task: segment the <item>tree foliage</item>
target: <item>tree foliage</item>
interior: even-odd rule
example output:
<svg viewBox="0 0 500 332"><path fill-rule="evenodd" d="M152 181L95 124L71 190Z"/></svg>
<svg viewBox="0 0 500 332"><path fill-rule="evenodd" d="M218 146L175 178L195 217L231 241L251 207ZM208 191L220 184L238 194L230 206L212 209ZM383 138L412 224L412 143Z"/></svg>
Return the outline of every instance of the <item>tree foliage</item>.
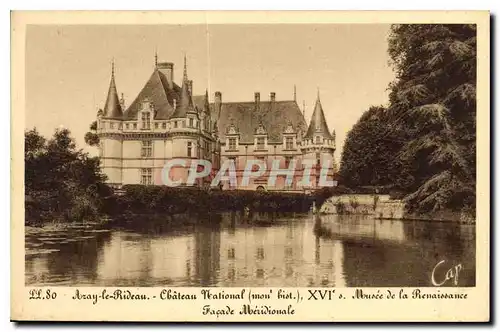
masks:
<svg viewBox="0 0 500 332"><path fill-rule="evenodd" d="M390 178L379 178L377 174L384 173L393 177L393 184L402 188L409 194L405 197L411 209L422 212L435 211L443 209L475 209L476 140L476 25L413 24L409 25L392 25L388 43L388 51L397 79L389 85L389 106L386 111L383 125L370 115L362 117L347 138L342 161L341 173L355 179L357 184L385 185ZM359 160L382 142L381 137L387 138L378 150L383 151L378 162L371 163L374 157L368 154L368 160L361 164ZM365 166L375 168L369 171L363 171ZM387 164L398 165L395 171Z"/></svg>
<svg viewBox="0 0 500 332"><path fill-rule="evenodd" d="M104 183L105 177L100 171L98 158L91 157L77 148L67 129L56 130L52 138L48 140L41 136L35 128L25 132L25 179L26 213L26 223L41 223L55 221L79 221L98 217L101 206L101 198L110 194L109 188Z"/></svg>
<svg viewBox="0 0 500 332"><path fill-rule="evenodd" d="M95 121L90 124L89 129L90 131L87 132L84 137L85 142L90 146L98 146L100 141L97 132L97 121Z"/></svg>
<svg viewBox="0 0 500 332"><path fill-rule="evenodd" d="M363 186L373 186L398 187L402 184L408 181L409 174L405 173L405 170L400 160L393 157L402 148L402 138L400 133L395 130L388 131L384 130L391 119L390 115L385 107L379 106L377 107L373 106L361 116L359 120L348 133L344 147L340 170L340 180L343 184L353 188L357 188Z"/></svg>

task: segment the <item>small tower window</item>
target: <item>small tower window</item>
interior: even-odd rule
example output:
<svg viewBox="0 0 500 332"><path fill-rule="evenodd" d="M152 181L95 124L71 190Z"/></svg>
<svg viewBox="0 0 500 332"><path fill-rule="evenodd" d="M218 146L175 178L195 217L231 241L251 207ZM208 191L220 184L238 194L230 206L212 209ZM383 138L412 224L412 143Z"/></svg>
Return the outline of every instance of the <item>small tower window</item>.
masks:
<svg viewBox="0 0 500 332"><path fill-rule="evenodd" d="M142 168L141 171L141 184L144 185L151 185L153 184L152 179L152 169L150 168Z"/></svg>
<svg viewBox="0 0 500 332"><path fill-rule="evenodd" d="M141 152L141 157L151 157L152 155L152 141L148 140L144 141L142 141Z"/></svg>
<svg viewBox="0 0 500 332"><path fill-rule="evenodd" d="M193 120L192 118L189 118L189 127L194 127Z"/></svg>
<svg viewBox="0 0 500 332"><path fill-rule="evenodd" d="M178 128L178 123L176 120L174 123L174 128Z"/></svg>
<svg viewBox="0 0 500 332"><path fill-rule="evenodd" d="M188 142L187 145L187 156L190 157L192 156L192 142Z"/></svg>

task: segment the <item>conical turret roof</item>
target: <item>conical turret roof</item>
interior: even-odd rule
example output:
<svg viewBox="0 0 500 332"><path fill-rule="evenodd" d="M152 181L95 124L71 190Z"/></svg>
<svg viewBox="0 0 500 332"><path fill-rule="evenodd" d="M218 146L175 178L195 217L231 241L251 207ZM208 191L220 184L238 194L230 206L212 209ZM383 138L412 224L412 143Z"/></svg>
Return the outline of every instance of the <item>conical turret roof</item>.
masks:
<svg viewBox="0 0 500 332"><path fill-rule="evenodd" d="M114 64L112 64L112 72L111 79L108 91L108 93L104 109L103 117L107 118L122 119L123 114L116 87L115 79L114 74Z"/></svg>
<svg viewBox="0 0 500 332"><path fill-rule="evenodd" d="M186 57L184 57L184 66L183 81L180 95L180 99L176 105L175 111L173 113L170 118L182 118L186 117L187 113L196 113L193 103L192 97L189 88L189 82L187 72Z"/></svg>
<svg viewBox="0 0 500 332"><path fill-rule="evenodd" d="M310 123L309 127L306 134L304 138L311 139L316 135L319 134L323 137L327 139L333 139L328 127L319 97L319 93L318 95L315 106Z"/></svg>

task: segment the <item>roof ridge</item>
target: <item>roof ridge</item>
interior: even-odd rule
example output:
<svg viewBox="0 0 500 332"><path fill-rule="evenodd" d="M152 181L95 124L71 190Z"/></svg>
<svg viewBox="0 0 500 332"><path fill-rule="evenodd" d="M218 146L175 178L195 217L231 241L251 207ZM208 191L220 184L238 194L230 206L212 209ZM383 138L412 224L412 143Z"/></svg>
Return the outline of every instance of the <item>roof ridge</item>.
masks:
<svg viewBox="0 0 500 332"><path fill-rule="evenodd" d="M267 103L275 103L292 102L298 105L296 101L292 100L277 100L273 101L269 100L262 100L261 99L260 104ZM256 102L254 101L225 101L221 104L253 104ZM204 95L196 95L196 97L201 97ZM211 104L215 103L213 102L209 103Z"/></svg>

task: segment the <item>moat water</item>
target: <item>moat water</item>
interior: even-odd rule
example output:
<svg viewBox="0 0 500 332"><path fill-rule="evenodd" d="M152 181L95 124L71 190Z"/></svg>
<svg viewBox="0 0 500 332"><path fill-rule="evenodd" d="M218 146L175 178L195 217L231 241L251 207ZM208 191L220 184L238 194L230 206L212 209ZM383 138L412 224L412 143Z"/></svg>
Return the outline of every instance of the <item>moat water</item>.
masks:
<svg viewBox="0 0 500 332"><path fill-rule="evenodd" d="M112 228L90 224L73 224L69 226L48 226L41 228L26 227L26 250L25 285L111 286L209 286L332 287L432 286L433 271L436 282L444 281L447 270L459 265L460 272L456 279L447 280L442 286L475 286L475 226L446 223L388 220L376 220L371 217L255 214L250 220L237 213L229 213L217 217L215 222L192 220L189 225L173 227L161 220L138 220Z"/></svg>

